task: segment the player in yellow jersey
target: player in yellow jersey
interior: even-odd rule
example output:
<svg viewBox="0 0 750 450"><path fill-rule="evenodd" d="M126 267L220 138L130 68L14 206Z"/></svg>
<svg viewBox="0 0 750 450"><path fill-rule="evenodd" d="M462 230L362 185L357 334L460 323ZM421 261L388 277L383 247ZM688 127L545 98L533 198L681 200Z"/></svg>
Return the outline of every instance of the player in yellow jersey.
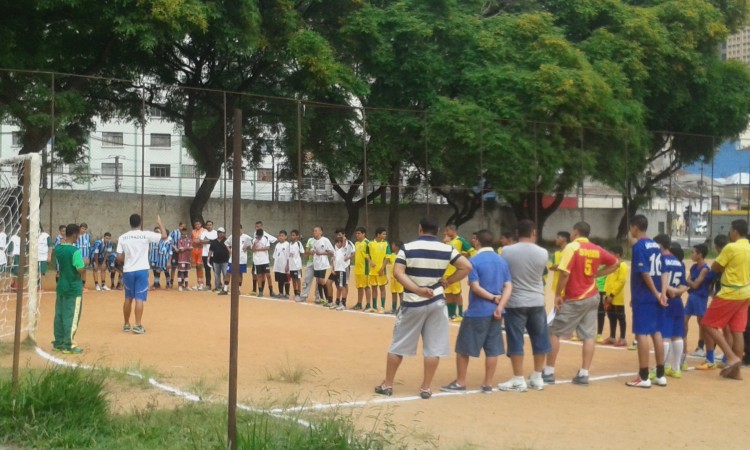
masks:
<svg viewBox="0 0 750 450"><path fill-rule="evenodd" d="M358 302L353 309L358 310L363 309L362 303L363 296L366 298L366 305L364 309L367 310L371 308L371 294L369 282L370 264L369 241L366 237L366 229L363 227L357 227L355 230L355 252L354 256L355 262L355 285L357 289Z"/></svg>
<svg viewBox="0 0 750 450"><path fill-rule="evenodd" d="M502 248L515 242L514 236L513 232L507 231L502 231L500 235L499 241L500 245L497 250L498 255L502 255Z"/></svg>
<svg viewBox="0 0 750 450"><path fill-rule="evenodd" d="M367 312L375 312L376 307L378 312L385 313L384 309L386 300L386 287L388 283L388 278L386 268L389 262L388 255L392 254L390 246L386 240L387 236L386 228L378 227L375 231L375 240L369 242L368 246L370 259L370 267L369 282L372 294L372 307ZM378 308L378 294L380 294L380 304Z"/></svg>
<svg viewBox="0 0 750 450"><path fill-rule="evenodd" d="M558 231L555 241L555 245L557 249L553 252L552 258L548 266L548 270L553 272L552 292L556 292L556 289L559 277L558 266L561 260L562 251L569 242L570 244L570 233L566 231Z"/></svg>
<svg viewBox="0 0 750 450"><path fill-rule="evenodd" d="M462 320L463 308L463 301L461 283L454 283L445 287L446 302L450 319L454 322L459 322ZM448 244L452 246L462 255L469 258L476 254L476 250L464 239L458 236L456 226L451 224L446 226L444 232L445 238ZM449 265L444 275L445 280L457 270L453 265Z"/></svg>
<svg viewBox="0 0 750 450"><path fill-rule="evenodd" d="M391 243L391 248L392 252L389 256L390 268L390 280L391 302L392 309L387 313L396 314L403 298L404 288L402 284L393 276L393 272L395 265L395 261L399 252L403 247L403 241L396 241Z"/></svg>

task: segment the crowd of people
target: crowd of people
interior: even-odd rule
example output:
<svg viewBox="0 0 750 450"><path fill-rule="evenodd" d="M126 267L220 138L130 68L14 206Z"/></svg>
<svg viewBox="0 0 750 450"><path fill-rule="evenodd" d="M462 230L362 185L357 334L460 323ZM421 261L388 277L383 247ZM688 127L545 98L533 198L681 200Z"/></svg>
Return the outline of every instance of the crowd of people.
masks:
<svg viewBox="0 0 750 450"><path fill-rule="evenodd" d="M648 238L648 220L641 214L630 219L631 264L622 260L624 249L618 245L605 249L588 240L592 230L586 222L576 223L571 230L558 232L552 254L537 244L536 224L527 220L519 221L515 231L501 233L499 249L490 230L477 231L467 240L459 236L455 227L447 226L439 238L437 222L424 218L419 225L419 239L408 243L388 240L387 229L378 226L371 241L364 227L356 228L352 243L343 229L335 229L332 243L319 225L312 229L312 236L305 240L298 229L269 234L259 220L250 236L240 229L238 256L239 286L251 265L252 295L316 303L335 310L349 309L397 315L383 381L374 392L391 396L395 374L404 356L416 355L418 340L422 339L425 369L420 395L428 399L440 357L450 356L449 322L461 323L455 345L457 368L456 379L440 388L445 391L465 391L469 359L485 352L485 378L480 391L491 392L498 355L508 354L514 376L496 387L503 391L541 390L556 381L555 369L561 338L582 341L581 367L571 379L574 384L587 386L596 344L626 347L626 306L632 307L632 350L638 350L638 375L626 385L641 388L667 385L667 377L680 378L686 367L688 325L693 316L698 320L700 337L693 356L706 358L696 369L709 370L719 368L725 378L741 379L740 365L750 363L750 356L744 353L750 292L750 245L747 240L747 221L734 220L729 236L717 236L713 242L719 256L708 266L708 248L704 243L692 247L690 271L686 270L684 250L666 234ZM92 269L95 290L125 289L123 331L143 334L143 307L149 290L210 291L227 296L232 274L232 237L209 221L193 221L191 230L183 223L168 231L158 218L155 231L141 231L141 217L134 214L130 220L131 230L114 241L108 231L92 243L85 224L61 226L57 239L45 238L45 262L54 254L58 274L54 348L70 354L83 351L73 343L88 266ZM524 334L530 339L534 367L529 377L524 376ZM550 277L555 300L551 312L545 306L545 285ZM461 281L468 276L468 306L465 312ZM348 304L350 278L357 294L353 305ZM626 303L625 286L629 277L631 297ZM604 335L605 320L609 319L609 336ZM652 344L656 363L649 364ZM723 352L723 358L715 355L717 345ZM190 271L195 270L195 283L191 283ZM135 322L130 324L134 302ZM154 275L149 286L149 271Z"/></svg>

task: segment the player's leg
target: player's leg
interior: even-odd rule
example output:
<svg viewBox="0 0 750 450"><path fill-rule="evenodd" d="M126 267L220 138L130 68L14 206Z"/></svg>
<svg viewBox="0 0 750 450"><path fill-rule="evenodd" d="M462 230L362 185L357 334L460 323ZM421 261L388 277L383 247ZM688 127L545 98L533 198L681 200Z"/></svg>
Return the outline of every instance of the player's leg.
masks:
<svg viewBox="0 0 750 450"><path fill-rule="evenodd" d="M383 276L384 277L379 277L380 287L379 285L380 297L380 307L379 312L384 313L385 311L385 307L387 296L386 297L387 285L387 277Z"/></svg>
<svg viewBox="0 0 750 450"><path fill-rule="evenodd" d="M202 256L202 260L205 271L206 280L205 284L209 291L212 289L212 268L211 264L209 264L208 260L208 256Z"/></svg>
<svg viewBox="0 0 750 450"><path fill-rule="evenodd" d="M273 285L270 270L269 270L265 272L266 285L268 285L269 293L269 294L272 298L274 295ZM280 292L281 288L279 288Z"/></svg>
<svg viewBox="0 0 750 450"><path fill-rule="evenodd" d="M132 308L132 304L133 300L132 298L125 298L123 305L124 329L126 331L130 331L130 320Z"/></svg>
<svg viewBox="0 0 750 450"><path fill-rule="evenodd" d="M377 280L377 276L373 275L370 275L369 280L370 287L369 292L370 290L370 298L368 299L366 311L369 312L373 312L377 310L377 300L379 291L378 290Z"/></svg>
<svg viewBox="0 0 750 450"><path fill-rule="evenodd" d="M62 306L63 297L57 294L55 304L55 312L53 328L54 339L53 344L53 348L58 350L62 349L64 337L63 314L63 304Z"/></svg>
<svg viewBox="0 0 750 450"><path fill-rule="evenodd" d="M94 280L95 290L100 292L101 288L99 284L99 277L98 262L95 254L92 263L92 275Z"/></svg>
<svg viewBox="0 0 750 450"><path fill-rule="evenodd" d="M63 332L63 336L62 347L64 351L72 349L76 347L74 338L78 327L78 322L80 318L81 296L63 297L62 308L63 312L62 316Z"/></svg>
<svg viewBox="0 0 750 450"><path fill-rule="evenodd" d="M615 306L611 306L606 310L607 319L609 323L609 338L605 342L609 344L616 344L616 339L617 319L615 311Z"/></svg>
<svg viewBox="0 0 750 450"><path fill-rule="evenodd" d="M603 340L603 333L605 321L606 313L604 298L606 293L600 292L599 295L599 302L597 311L597 315L596 342L600 344Z"/></svg>

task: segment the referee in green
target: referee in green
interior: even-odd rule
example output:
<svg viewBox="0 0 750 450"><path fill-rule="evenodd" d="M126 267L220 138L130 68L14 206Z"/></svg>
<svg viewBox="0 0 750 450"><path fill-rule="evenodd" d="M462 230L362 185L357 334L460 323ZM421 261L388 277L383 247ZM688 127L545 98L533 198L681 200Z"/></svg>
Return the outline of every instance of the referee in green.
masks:
<svg viewBox="0 0 750 450"><path fill-rule="evenodd" d="M55 316L54 321L54 338L53 345L55 350L61 351L66 354L80 354L83 350L75 344L74 338L78 328L82 304L82 293L85 280L85 268L83 258L79 249L74 245L79 237L80 227L74 223L66 226L66 239L56 248L54 253L59 271L59 279L56 290Z"/></svg>

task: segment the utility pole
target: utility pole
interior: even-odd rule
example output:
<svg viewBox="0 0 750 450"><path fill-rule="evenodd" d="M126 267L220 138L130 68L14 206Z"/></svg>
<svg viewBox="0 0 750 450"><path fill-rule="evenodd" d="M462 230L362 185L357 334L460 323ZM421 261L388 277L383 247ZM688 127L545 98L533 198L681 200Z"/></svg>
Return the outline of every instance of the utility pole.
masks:
<svg viewBox="0 0 750 450"><path fill-rule="evenodd" d="M115 192L119 192L120 185L119 162L120 157L119 156L115 156Z"/></svg>

